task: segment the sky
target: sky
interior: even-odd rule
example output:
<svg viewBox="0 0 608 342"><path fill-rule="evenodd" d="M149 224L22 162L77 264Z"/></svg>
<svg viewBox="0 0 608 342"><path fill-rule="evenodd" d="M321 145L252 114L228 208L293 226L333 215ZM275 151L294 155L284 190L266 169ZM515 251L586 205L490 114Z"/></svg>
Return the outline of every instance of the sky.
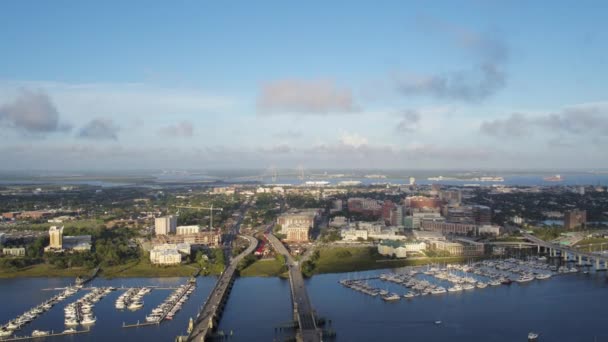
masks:
<svg viewBox="0 0 608 342"><path fill-rule="evenodd" d="M460 1L261 1L239 2L188 1L61 1L9 0L0 2L0 151L3 156L0 170L49 170L273 168L527 169L608 168L608 26L606 1L508 1L482 0Z"/></svg>

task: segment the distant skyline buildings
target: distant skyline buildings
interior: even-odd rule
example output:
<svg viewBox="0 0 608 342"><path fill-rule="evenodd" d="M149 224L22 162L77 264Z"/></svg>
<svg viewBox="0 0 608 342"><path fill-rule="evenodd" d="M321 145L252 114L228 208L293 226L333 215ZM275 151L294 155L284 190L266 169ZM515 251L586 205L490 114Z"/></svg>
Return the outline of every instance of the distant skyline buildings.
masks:
<svg viewBox="0 0 608 342"><path fill-rule="evenodd" d="M605 147L608 143L608 98L606 94L608 43L607 1L592 1L578 7L566 2L498 2L462 1L441 3L430 8L425 1L388 2L380 6L371 2L342 4L311 1L304 3L247 3L237 7L205 2L140 4L111 1L100 3L77 3L66 6L52 2L5 1L0 4L0 38L4 42L0 75L0 149L4 162L0 170L73 170L154 169L161 163L176 168L299 168L345 168L478 169L513 168L521 169L608 168ZM158 17L165 18L163 27L158 25Z"/></svg>

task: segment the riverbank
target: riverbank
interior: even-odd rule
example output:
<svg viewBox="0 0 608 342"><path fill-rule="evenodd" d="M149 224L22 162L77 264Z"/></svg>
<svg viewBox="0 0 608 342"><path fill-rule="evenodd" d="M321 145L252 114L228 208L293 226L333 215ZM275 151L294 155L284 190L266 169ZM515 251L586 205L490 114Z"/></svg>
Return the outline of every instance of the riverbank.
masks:
<svg viewBox="0 0 608 342"><path fill-rule="evenodd" d="M306 276L311 276L316 274L339 273L354 272L378 269L411 266L416 266L435 263L456 263L481 259L484 257L436 257L409 259L388 259L378 254L375 248L371 247L364 248L346 247L320 249L317 258L313 258L308 262L309 266L303 265L303 271Z"/></svg>
<svg viewBox="0 0 608 342"><path fill-rule="evenodd" d="M116 278L140 278L163 277L186 277L191 276L199 269L196 263L171 266L162 266L152 265L149 261L141 260L135 260L122 265L112 266L106 266L101 268L98 276L109 279ZM0 278L50 277L70 277L87 276L91 274L92 269L80 267L68 268L58 268L52 265L46 264L39 264L17 269L4 269L0 268ZM204 275L217 275L221 273L216 270L212 269L210 273L206 271Z"/></svg>

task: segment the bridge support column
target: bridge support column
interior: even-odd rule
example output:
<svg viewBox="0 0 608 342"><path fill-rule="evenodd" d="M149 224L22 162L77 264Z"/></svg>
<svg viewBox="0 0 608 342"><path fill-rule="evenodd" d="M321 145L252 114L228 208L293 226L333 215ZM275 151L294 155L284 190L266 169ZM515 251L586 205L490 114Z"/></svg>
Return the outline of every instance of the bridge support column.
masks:
<svg viewBox="0 0 608 342"><path fill-rule="evenodd" d="M562 250L563 260L567 261L565 260L568 260L568 256L567 252L563 251Z"/></svg>
<svg viewBox="0 0 608 342"><path fill-rule="evenodd" d="M540 245L537 245L537 254L540 254L541 250L541 249Z"/></svg>
<svg viewBox="0 0 608 342"><path fill-rule="evenodd" d="M578 265L581 266L582 266L583 262L582 264L582 255L579 254L578 257Z"/></svg>
<svg viewBox="0 0 608 342"><path fill-rule="evenodd" d="M597 258L596 258L595 262L595 266L596 272L600 267L600 260Z"/></svg>

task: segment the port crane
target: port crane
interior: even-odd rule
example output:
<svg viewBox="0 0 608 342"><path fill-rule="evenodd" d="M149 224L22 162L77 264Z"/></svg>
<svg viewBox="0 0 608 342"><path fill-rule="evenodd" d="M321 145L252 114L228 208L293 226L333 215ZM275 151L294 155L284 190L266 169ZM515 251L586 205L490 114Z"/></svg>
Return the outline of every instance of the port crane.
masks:
<svg viewBox="0 0 608 342"><path fill-rule="evenodd" d="M179 209L186 209L209 210L210 212L210 230L213 230L213 212L214 210L219 211L223 211L223 208L214 207L212 204L210 207L187 206L176 206L174 207L178 208L176 215L179 216Z"/></svg>

